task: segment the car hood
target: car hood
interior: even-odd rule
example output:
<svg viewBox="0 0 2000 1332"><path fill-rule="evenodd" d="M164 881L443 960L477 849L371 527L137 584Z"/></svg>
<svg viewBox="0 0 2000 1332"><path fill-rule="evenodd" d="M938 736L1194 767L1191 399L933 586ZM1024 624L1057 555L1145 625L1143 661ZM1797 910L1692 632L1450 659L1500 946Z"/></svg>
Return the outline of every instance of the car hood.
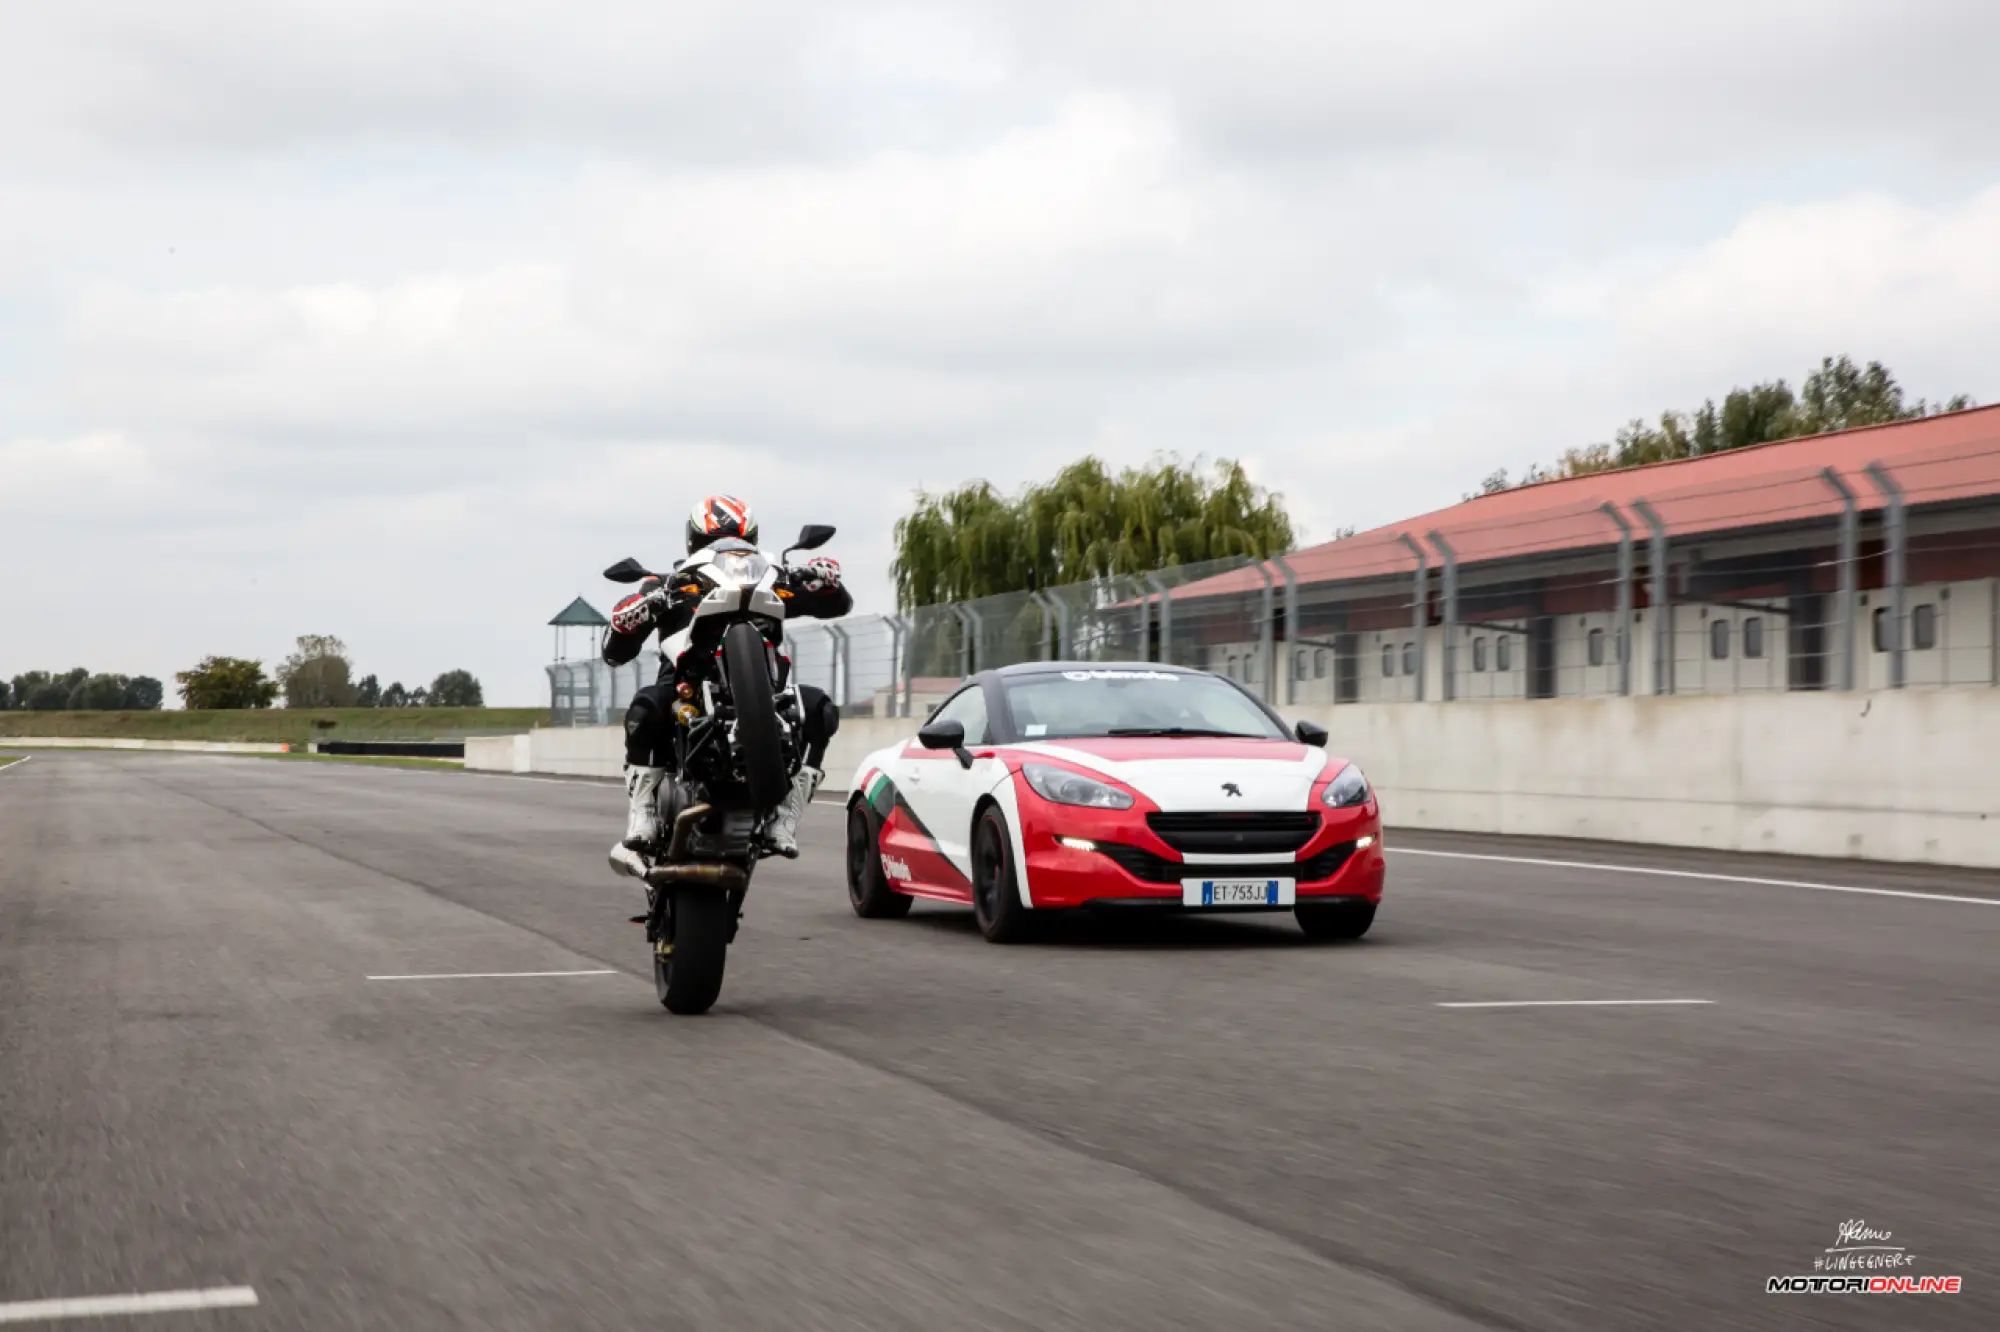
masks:
<svg viewBox="0 0 2000 1332"><path fill-rule="evenodd" d="M1039 756L1059 760L1097 772L1134 789L1166 812L1307 808L1314 782L1324 773L1345 766L1345 760L1331 757L1322 750L1291 741L1190 738L1118 738L1016 743L1005 748L1021 763ZM1242 794L1230 795L1224 785L1232 785Z"/></svg>

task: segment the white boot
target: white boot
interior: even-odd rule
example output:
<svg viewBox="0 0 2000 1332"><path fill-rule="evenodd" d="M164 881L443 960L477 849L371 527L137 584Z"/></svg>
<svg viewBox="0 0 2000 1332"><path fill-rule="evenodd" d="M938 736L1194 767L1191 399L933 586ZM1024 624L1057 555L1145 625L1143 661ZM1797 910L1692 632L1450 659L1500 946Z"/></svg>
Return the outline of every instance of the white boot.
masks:
<svg viewBox="0 0 2000 1332"><path fill-rule="evenodd" d="M798 858L797 832L803 813L824 777L823 770L805 764L794 778L791 790L775 812L767 836L771 850L785 858Z"/></svg>
<svg viewBox="0 0 2000 1332"><path fill-rule="evenodd" d="M647 864L641 852L650 850L657 840L660 828L657 803L658 791L666 773L664 768L626 765L626 784L629 802L627 830L624 837L610 852L612 867L636 877L643 877Z"/></svg>

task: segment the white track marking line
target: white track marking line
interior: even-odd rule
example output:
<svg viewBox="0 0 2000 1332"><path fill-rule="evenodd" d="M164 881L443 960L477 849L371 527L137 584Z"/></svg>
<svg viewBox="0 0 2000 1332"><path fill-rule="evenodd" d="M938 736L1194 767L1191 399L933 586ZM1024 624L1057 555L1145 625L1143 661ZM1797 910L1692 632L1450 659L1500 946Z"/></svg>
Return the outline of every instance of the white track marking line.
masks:
<svg viewBox="0 0 2000 1332"><path fill-rule="evenodd" d="M196 1310L255 1307L258 1303L256 1292L250 1287L236 1286L107 1296L63 1298L5 1303L0 1303L0 1323L149 1314Z"/></svg>
<svg viewBox="0 0 2000 1332"><path fill-rule="evenodd" d="M2000 899L1914 891L1733 875L1652 867L1421 849L1393 845L1384 849L1400 854L1617 873L1638 874L1765 886L1789 887L1816 891L2000 907Z"/></svg>
<svg viewBox="0 0 2000 1332"><path fill-rule="evenodd" d="M1709 1005L1716 1001L1707 999L1670 998L1666 999L1609 999L1446 1002L1438 1003L1437 1007L1451 1009L1477 1009L1580 1006L1587 1007Z"/></svg>
<svg viewBox="0 0 2000 1332"><path fill-rule="evenodd" d="M597 976L618 974L614 969L592 969L588 970L536 971L493 973L450 973L370 975L365 978L370 981L417 981L440 980L565 977Z"/></svg>
<svg viewBox="0 0 2000 1332"><path fill-rule="evenodd" d="M25 766L32 761L32 756L24 755L15 757L15 761L4 765L0 765L0 777L7 773Z"/></svg>

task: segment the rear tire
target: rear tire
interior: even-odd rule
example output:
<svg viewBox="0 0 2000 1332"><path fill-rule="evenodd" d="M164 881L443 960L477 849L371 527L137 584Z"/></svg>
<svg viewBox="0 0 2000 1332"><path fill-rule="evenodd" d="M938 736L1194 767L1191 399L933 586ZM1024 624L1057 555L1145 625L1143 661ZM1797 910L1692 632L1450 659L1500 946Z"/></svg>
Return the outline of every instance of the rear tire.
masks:
<svg viewBox="0 0 2000 1332"><path fill-rule="evenodd" d="M1004 818L997 808L988 807L979 818L974 831L972 863L975 919L982 934L991 943L1010 944L1031 939L1036 922L1031 910L1022 901L1011 837Z"/></svg>
<svg viewBox="0 0 2000 1332"><path fill-rule="evenodd" d="M751 799L761 813L778 807L789 792L790 783L784 759L780 728L765 641L755 628L746 623L731 624L724 636L724 656L730 694L735 708L738 753Z"/></svg>
<svg viewBox="0 0 2000 1332"><path fill-rule="evenodd" d="M889 887L881 865L878 833L864 803L856 803L849 811L846 865L849 900L856 914L865 919L897 919L908 915L913 899Z"/></svg>
<svg viewBox="0 0 2000 1332"><path fill-rule="evenodd" d="M1359 939L1369 931L1377 910L1377 903L1302 903L1295 906L1294 913L1302 932L1310 939L1320 941Z"/></svg>
<svg viewBox="0 0 2000 1332"><path fill-rule="evenodd" d="M724 975L728 945L737 915L728 893L713 887L684 887L675 889L672 910L674 939L672 952L663 958L656 950L654 962L656 991L663 1006L676 1015L698 1015L707 1012L718 999Z"/></svg>

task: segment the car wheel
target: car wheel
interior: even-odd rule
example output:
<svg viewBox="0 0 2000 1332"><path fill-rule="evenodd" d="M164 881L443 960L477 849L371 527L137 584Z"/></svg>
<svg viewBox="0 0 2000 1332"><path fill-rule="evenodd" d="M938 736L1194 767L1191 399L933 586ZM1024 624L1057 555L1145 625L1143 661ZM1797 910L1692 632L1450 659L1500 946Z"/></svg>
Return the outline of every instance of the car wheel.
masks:
<svg viewBox="0 0 2000 1332"><path fill-rule="evenodd" d="M857 915L866 919L891 919L905 917L912 907L912 898L889 887L882 869L877 831L864 804L856 803L849 811L846 859L847 886L850 903Z"/></svg>
<svg viewBox="0 0 2000 1332"><path fill-rule="evenodd" d="M982 934L989 942L1005 944L1024 941L1031 936L1034 922L1031 910L1021 902L1017 868L1007 825L998 808L988 808L979 818L974 835L972 861L975 918Z"/></svg>
<svg viewBox="0 0 2000 1332"><path fill-rule="evenodd" d="M1371 927L1377 908L1377 904L1367 902L1343 903L1301 903L1294 907L1295 916L1302 931L1310 940L1352 940L1361 938Z"/></svg>

